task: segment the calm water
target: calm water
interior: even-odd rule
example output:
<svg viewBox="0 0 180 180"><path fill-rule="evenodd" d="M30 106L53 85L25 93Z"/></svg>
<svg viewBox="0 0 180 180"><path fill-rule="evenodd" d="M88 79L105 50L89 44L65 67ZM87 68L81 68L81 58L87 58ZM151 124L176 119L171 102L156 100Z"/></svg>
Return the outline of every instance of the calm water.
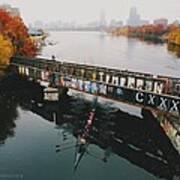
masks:
<svg viewBox="0 0 180 180"><path fill-rule="evenodd" d="M58 44L54 46L49 46L45 47L42 53L42 57L50 57L54 54L58 59L62 59L70 61L93 64L102 65L111 67L115 67L121 69L127 69L135 71L149 72L157 74L173 75L179 77L180 75L180 59L176 55L169 51L167 49L166 45L158 44L149 44L145 42L142 42L136 39L128 39L125 37L114 37L110 35L104 34L97 32L51 32L49 38L47 39Z"/></svg>
<svg viewBox="0 0 180 180"><path fill-rule="evenodd" d="M76 95L63 101L59 104L49 104L45 103L39 104L37 98L40 94L34 92L28 88L20 88L17 92L11 91L3 91L0 84L0 179L51 180L119 180L117 179L138 180L169 179L179 180L178 172L180 169L175 168L174 163L180 157L175 153L168 154L173 151L168 140L164 135L162 131L157 124L151 124L147 118L140 114L140 110L130 108L131 112L126 106L118 105L114 107L109 103L99 103L97 109L96 117L91 134L90 143L85 153L80 162L76 171L73 170L76 149L75 146L77 139L78 133L84 129L88 114L92 107L92 102L84 98L84 95ZM96 33L77 33L55 32L48 38L58 42L57 45L45 47L43 51L43 56L49 57L53 54L60 58L86 63L90 63L134 70L138 70L180 76L180 60L172 54L167 51L165 45L150 45L133 39L119 38L103 35ZM56 152L58 144L62 148L60 152ZM125 109L126 112L120 111Z"/></svg>
<svg viewBox="0 0 180 180"><path fill-rule="evenodd" d="M121 111L106 104L104 106L98 105L96 116L96 120L93 125L93 129L91 132L91 139L87 151L82 158L76 171L73 171L75 155L75 146L77 139L77 135L79 131L83 130L88 113L92 107L92 103L81 98L71 98L59 104L43 104L40 106L35 102L32 103L30 99L26 97L13 98L11 94L6 94L1 98L0 109L1 124L0 129L0 161L1 165L0 170L0 178L7 177L14 179L40 180L38 179L57 180L61 179L64 180L105 180L114 179L151 180L160 178L167 179L177 179L177 172L172 169L171 163L167 158L168 153L171 149L167 149L166 153L156 140L152 138L154 133L158 137L164 137L156 130L152 132L145 117L140 118ZM158 139L158 140L168 144L168 139ZM56 152L59 143L62 148L60 152ZM173 156L175 161L177 156Z"/></svg>

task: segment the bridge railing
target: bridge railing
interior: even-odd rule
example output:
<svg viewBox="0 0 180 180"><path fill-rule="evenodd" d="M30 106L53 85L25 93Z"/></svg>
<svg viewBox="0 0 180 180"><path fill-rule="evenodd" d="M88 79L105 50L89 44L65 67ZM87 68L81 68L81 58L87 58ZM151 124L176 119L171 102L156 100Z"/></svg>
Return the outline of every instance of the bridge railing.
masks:
<svg viewBox="0 0 180 180"><path fill-rule="evenodd" d="M176 90L176 86L180 83L180 79L178 78L154 76L150 74L146 74L137 72L131 72L124 70L119 70L102 67L71 63L40 59L25 59L22 57L13 57L11 65L18 67L18 72L22 75L41 81L48 81L51 86L63 86L85 92L102 96L109 98L143 106L160 109L160 110L180 115L180 100L179 96L180 92Z"/></svg>
<svg viewBox="0 0 180 180"><path fill-rule="evenodd" d="M69 63L43 59L35 59L19 57L13 57L12 59L12 63L16 63L23 66L36 68L40 70L46 70L44 71L59 73L64 75L68 75L75 76L88 80L102 81L103 82L115 85L123 86L124 87L136 89L154 92L154 93L175 95L176 96L180 96L180 89L179 91L180 83L180 78L167 77L163 76L155 76L151 74L137 72L133 72L125 70L120 70L109 68L94 66L82 64Z"/></svg>

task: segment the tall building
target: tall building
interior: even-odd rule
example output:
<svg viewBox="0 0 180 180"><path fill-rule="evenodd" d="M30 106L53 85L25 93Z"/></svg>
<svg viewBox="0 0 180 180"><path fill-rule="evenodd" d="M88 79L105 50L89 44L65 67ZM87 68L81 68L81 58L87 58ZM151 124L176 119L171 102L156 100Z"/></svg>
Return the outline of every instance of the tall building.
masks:
<svg viewBox="0 0 180 180"><path fill-rule="evenodd" d="M130 11L129 17L127 21L127 25L130 26L139 26L141 23L140 16L137 12L137 8L136 7L132 7Z"/></svg>
<svg viewBox="0 0 180 180"><path fill-rule="evenodd" d="M20 16L20 12L18 8L14 7L12 7L8 4L2 4L4 5L0 5L0 9L2 9L8 12L13 16Z"/></svg>
<svg viewBox="0 0 180 180"><path fill-rule="evenodd" d="M136 7L132 7L130 11L129 17L127 21L127 25L130 26L134 27L139 26L146 25L144 24L149 24L149 21L141 19L141 17L137 12L137 8Z"/></svg>
<svg viewBox="0 0 180 180"><path fill-rule="evenodd" d="M106 27L107 26L106 15L104 11L102 11L100 15L99 28L102 29Z"/></svg>

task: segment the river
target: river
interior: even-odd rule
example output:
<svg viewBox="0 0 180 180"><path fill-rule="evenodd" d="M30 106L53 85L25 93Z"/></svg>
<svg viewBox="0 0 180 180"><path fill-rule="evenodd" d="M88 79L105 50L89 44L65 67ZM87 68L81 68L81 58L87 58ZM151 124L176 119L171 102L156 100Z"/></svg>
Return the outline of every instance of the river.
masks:
<svg viewBox="0 0 180 180"><path fill-rule="evenodd" d="M96 119L91 134L91 139L87 151L82 158L75 172L73 169L76 149L77 134L83 130L88 116L88 112L92 109L92 101L83 96L76 95L58 104L50 103L38 103L33 96L40 96L37 91L33 91L28 87L25 89L20 88L16 91L3 91L0 87L0 179L51 180L116 180L121 179L126 180L134 180L179 179L178 171L174 169L173 162L169 160L168 153L169 149L161 146L160 143L165 146L169 143L168 138L164 138L163 132L153 131L148 120L143 115L137 116L134 108L127 109L126 106L112 107L110 102L99 103L96 112ZM47 46L43 48L41 57L50 57L55 54L56 59L61 59L76 62L114 67L122 69L129 69L135 71L149 72L167 75L180 76L180 60L172 53L168 52L165 45L159 45L149 44L133 39L128 39L124 37L114 37L96 32L51 32L47 40L57 44ZM171 159L177 160L177 156L171 154Z"/></svg>
<svg viewBox="0 0 180 180"><path fill-rule="evenodd" d="M166 44L156 44L140 41L136 39L128 38L122 36L118 37L102 33L96 32L51 32L48 41L56 42L56 45L44 47L41 56L51 58L52 55L55 55L57 59L60 59L69 61L82 63L89 64L93 64L103 66L113 67L121 69L126 69L134 71L147 72L155 74L159 74L168 75L179 77L180 75L180 59L176 55L171 52L167 50Z"/></svg>

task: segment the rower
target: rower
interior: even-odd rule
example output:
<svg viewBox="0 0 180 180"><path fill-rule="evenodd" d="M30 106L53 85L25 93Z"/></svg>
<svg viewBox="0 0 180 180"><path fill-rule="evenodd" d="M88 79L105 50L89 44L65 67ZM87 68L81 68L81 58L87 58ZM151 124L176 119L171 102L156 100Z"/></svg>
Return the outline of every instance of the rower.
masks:
<svg viewBox="0 0 180 180"><path fill-rule="evenodd" d="M80 137L80 144L86 144L86 139L82 137Z"/></svg>

